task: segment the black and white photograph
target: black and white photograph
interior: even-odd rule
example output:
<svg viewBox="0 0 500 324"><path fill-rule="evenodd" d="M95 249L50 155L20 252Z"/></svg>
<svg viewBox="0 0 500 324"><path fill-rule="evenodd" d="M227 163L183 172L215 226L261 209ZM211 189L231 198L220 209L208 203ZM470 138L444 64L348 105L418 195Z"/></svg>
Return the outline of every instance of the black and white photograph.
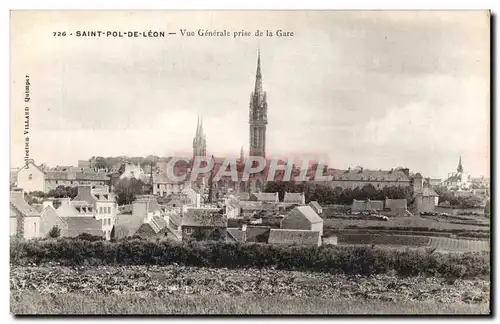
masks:
<svg viewBox="0 0 500 324"><path fill-rule="evenodd" d="M491 11L487 10L20 10L10 10L10 225L10 313L15 315L491 315L491 307L490 74Z"/></svg>

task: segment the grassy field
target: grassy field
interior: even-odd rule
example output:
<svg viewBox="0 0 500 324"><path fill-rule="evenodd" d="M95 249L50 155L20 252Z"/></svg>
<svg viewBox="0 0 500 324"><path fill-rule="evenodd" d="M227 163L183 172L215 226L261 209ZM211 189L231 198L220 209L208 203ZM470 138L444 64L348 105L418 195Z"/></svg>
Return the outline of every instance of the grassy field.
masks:
<svg viewBox="0 0 500 324"><path fill-rule="evenodd" d="M110 297L100 294L87 295L76 293L65 293L54 295L45 295L35 292L12 292L10 299L11 303L10 308L12 314L153 314L157 315L166 314L489 314L489 303L473 304L460 303L446 304L439 304L427 301L417 302L387 302L358 299L348 300L338 300L321 297L265 296L246 295L234 296L177 296L171 298L150 296L127 295Z"/></svg>
<svg viewBox="0 0 500 324"><path fill-rule="evenodd" d="M360 228L367 228L377 226L377 227L394 228L394 229L407 227L418 228L426 228L438 231L450 231L454 230L471 231L489 231L489 227L475 225L457 224L446 222L440 222L429 218L413 217L392 217L388 221L366 220L340 219L331 218L329 219L324 219L324 225L325 229L331 228L336 229L344 228L348 226L356 226Z"/></svg>

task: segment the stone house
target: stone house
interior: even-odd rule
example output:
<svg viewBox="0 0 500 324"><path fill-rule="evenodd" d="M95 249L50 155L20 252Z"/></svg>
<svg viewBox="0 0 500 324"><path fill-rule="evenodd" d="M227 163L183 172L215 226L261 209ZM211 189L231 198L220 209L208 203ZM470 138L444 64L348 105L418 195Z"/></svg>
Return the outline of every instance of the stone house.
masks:
<svg viewBox="0 0 500 324"><path fill-rule="evenodd" d="M45 183L46 179L44 170L38 166L31 160L27 164L22 167L17 173L17 187L22 188L24 192L28 193L36 191L46 192L46 185Z"/></svg>
<svg viewBox="0 0 500 324"><path fill-rule="evenodd" d="M15 190L10 192L10 236L16 236L21 238L30 239L40 237L40 213L30 206L24 198L24 194L23 190Z"/></svg>
<svg viewBox="0 0 500 324"><path fill-rule="evenodd" d="M57 214L56 210L53 206L51 201L44 201L43 205L43 209L40 215L40 237L47 237L50 231L54 227L58 227L61 231L60 235L63 236L63 233L67 231L69 225Z"/></svg>
<svg viewBox="0 0 500 324"><path fill-rule="evenodd" d="M297 206L291 211L281 220L280 225L280 229L290 229L303 230L316 231L320 233L319 236L323 235L323 219L309 206Z"/></svg>
<svg viewBox="0 0 500 324"><path fill-rule="evenodd" d="M351 209L352 213L356 213L368 211L382 211L384 208L384 201L378 200L369 200L371 199L363 200L358 200L354 199L353 202Z"/></svg>
<svg viewBox="0 0 500 324"><path fill-rule="evenodd" d="M218 208L189 208L181 217L182 240L185 241L194 240L198 241L213 240L219 241L217 240L225 241L227 236L227 218L222 209Z"/></svg>
<svg viewBox="0 0 500 324"><path fill-rule="evenodd" d="M304 193L293 193L285 192L283 202L288 204L305 205L305 197Z"/></svg>

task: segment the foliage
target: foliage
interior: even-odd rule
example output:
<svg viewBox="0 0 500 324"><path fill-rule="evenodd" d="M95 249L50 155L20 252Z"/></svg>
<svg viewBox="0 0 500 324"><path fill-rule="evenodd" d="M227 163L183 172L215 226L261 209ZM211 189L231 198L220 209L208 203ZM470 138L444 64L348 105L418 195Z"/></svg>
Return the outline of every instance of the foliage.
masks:
<svg viewBox="0 0 500 324"><path fill-rule="evenodd" d="M396 199L407 199L409 203L413 194L413 190L411 186L401 187L394 186L377 189L371 184L367 184L361 189L357 188L351 189L350 188L344 189L340 187L333 188L320 184L316 184L308 182L297 183L293 182L267 182L264 192L278 192L280 201L283 199L285 192L304 192L306 203L316 200L321 204L352 204L354 199L359 200L371 199L374 200L384 200L385 198Z"/></svg>
<svg viewBox="0 0 500 324"><path fill-rule="evenodd" d="M61 233L61 229L56 225L54 225L50 230L47 235L50 238L57 238L59 237Z"/></svg>
<svg viewBox="0 0 500 324"><path fill-rule="evenodd" d="M162 241L156 242L137 240L121 240L117 242L93 241L78 239L62 238L57 240L21 241L11 245L10 255L11 264L19 264L57 262L63 265L166 265L176 263L181 265L220 268L254 268L273 267L286 270L305 270L317 272L339 273L369 275L393 272L399 275L412 276L424 274L455 278L459 277L488 275L490 271L489 263L490 259L488 252L438 254L419 250L393 250L368 247L324 245L320 247L294 246L279 246L264 244L240 244L217 242L199 242L179 243Z"/></svg>
<svg viewBox="0 0 500 324"><path fill-rule="evenodd" d="M120 180L115 187L115 193L117 197L117 202L119 206L124 205L131 204L136 199L136 195L140 195L145 193L144 188L144 181L133 178L126 178Z"/></svg>
<svg viewBox="0 0 500 324"><path fill-rule="evenodd" d="M443 203L451 207L465 209L469 208L482 207L482 199L478 197L474 196L459 196L455 194L455 192L448 190L444 187L436 187L435 191L439 196L439 200L440 204Z"/></svg>
<svg viewBox="0 0 500 324"><path fill-rule="evenodd" d="M45 198L49 197L58 198L70 198L72 199L76 197L78 193L78 187L65 186L61 185L51 190L45 195Z"/></svg>

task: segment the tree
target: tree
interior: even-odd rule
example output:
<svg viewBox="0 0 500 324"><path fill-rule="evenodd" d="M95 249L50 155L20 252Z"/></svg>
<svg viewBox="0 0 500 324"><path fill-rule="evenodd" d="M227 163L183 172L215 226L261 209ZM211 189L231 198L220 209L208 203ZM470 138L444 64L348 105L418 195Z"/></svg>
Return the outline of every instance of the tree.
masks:
<svg viewBox="0 0 500 324"><path fill-rule="evenodd" d="M63 198L70 198L72 199L76 197L78 193L78 189L77 187L65 186L61 185L51 190L47 193L46 197Z"/></svg>
<svg viewBox="0 0 500 324"><path fill-rule="evenodd" d="M61 233L61 229L56 225L54 225L50 230L47 235L47 237L52 238L57 238L59 237Z"/></svg>
<svg viewBox="0 0 500 324"><path fill-rule="evenodd" d="M94 163L94 167L98 169L104 169L108 167L105 159L103 158L105 157L98 156L97 158L96 156Z"/></svg>
<svg viewBox="0 0 500 324"><path fill-rule="evenodd" d="M117 184L115 188L115 193L117 196L117 201L118 205L123 205L130 204L136 199L136 195L140 195L144 194L144 185L143 181L133 178L126 178L120 180Z"/></svg>

